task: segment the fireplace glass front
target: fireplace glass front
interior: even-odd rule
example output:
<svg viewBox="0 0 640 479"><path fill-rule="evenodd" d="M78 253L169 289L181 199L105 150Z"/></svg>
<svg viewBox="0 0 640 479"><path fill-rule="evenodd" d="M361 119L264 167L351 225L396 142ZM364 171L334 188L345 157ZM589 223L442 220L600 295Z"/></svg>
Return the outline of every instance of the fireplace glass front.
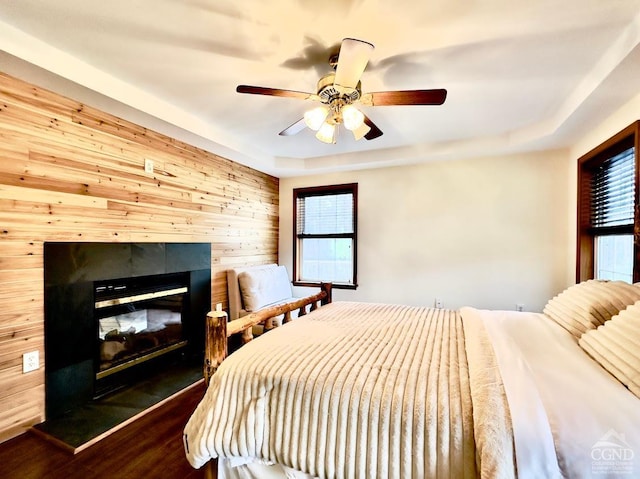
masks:
<svg viewBox="0 0 640 479"><path fill-rule="evenodd" d="M119 382L112 376L123 375L128 369L185 347L188 343L184 329L183 320L188 292L188 281L180 275L163 275L159 277L131 278L120 280L94 283L95 302L94 311L96 322L98 350L96 354L96 396L101 394Z"/></svg>

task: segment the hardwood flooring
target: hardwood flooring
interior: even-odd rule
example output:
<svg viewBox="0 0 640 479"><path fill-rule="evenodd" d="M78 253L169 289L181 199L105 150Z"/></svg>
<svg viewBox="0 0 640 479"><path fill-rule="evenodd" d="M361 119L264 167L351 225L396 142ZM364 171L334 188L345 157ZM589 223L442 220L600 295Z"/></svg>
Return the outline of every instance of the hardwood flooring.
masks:
<svg viewBox="0 0 640 479"><path fill-rule="evenodd" d="M204 392L204 383L194 387L125 427L75 455L32 433L24 434L0 445L0 477L4 479L39 479L44 478L63 479L149 479L153 478L174 479L204 479L204 470L195 470L187 463L182 444L182 430Z"/></svg>

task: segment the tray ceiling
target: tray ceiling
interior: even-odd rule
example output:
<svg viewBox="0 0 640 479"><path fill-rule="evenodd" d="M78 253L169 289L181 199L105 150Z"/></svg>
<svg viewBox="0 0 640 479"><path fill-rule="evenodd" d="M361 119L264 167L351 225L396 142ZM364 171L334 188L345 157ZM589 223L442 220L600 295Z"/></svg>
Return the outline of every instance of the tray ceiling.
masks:
<svg viewBox="0 0 640 479"><path fill-rule="evenodd" d="M428 2L361 0L290 1L116 0L1 1L0 6L0 35L4 52L0 58L3 70L31 81L55 76L63 93L94 105L276 176L284 176L473 156L566 147L640 92L640 0L566 0L560 9L556 0L461 2L438 0ZM446 88L449 94L443 106L382 106L361 108L385 133L380 139L356 141L342 130L335 145L322 144L308 128L291 137L277 136L279 132L297 120L315 104L308 100L237 94L235 88L240 83L315 93L318 79L330 71L328 56L344 37L360 38L376 45L362 79L362 91Z"/></svg>

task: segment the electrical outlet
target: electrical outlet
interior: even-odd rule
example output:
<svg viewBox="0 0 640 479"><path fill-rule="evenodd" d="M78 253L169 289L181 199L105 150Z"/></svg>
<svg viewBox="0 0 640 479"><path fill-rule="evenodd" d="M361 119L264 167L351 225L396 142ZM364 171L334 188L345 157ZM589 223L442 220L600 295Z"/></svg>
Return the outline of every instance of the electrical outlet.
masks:
<svg viewBox="0 0 640 479"><path fill-rule="evenodd" d="M154 171L154 164L153 160L149 159L145 159L144 165L144 169L146 173L148 173L152 174Z"/></svg>
<svg viewBox="0 0 640 479"><path fill-rule="evenodd" d="M516 305L516 311L521 312L525 311L524 310L524 304L519 303L517 304Z"/></svg>
<svg viewBox="0 0 640 479"><path fill-rule="evenodd" d="M26 353L23 354L23 373L25 373L39 369L39 352L38 350Z"/></svg>
<svg viewBox="0 0 640 479"><path fill-rule="evenodd" d="M442 309L443 307L443 303L441 299L437 298L435 298L434 303L434 307L438 309Z"/></svg>

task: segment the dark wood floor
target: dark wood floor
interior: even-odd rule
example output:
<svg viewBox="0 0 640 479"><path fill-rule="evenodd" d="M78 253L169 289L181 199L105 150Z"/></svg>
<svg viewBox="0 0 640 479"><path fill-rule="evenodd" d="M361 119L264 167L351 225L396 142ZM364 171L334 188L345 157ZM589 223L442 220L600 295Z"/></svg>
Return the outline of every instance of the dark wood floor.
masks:
<svg viewBox="0 0 640 479"><path fill-rule="evenodd" d="M0 445L0 479L31 479L52 478L77 479L162 478L198 479L204 477L203 471L193 469L186 460L182 444L182 431L187 421L204 392L204 385L200 384L78 454L74 455L32 433L24 434Z"/></svg>

